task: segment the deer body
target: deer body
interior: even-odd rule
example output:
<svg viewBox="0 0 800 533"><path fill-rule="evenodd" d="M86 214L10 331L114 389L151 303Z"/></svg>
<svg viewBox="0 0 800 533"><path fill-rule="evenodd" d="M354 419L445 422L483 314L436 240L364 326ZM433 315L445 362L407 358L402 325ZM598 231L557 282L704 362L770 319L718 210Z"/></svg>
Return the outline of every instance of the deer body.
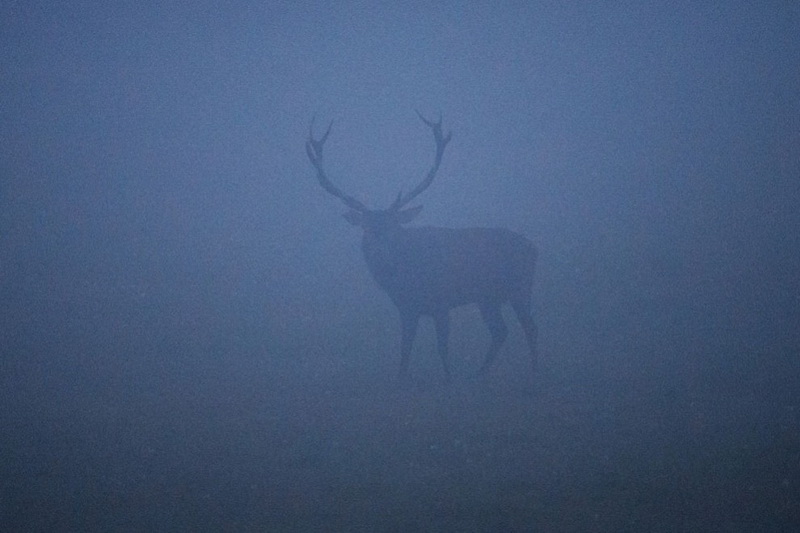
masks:
<svg viewBox="0 0 800 533"><path fill-rule="evenodd" d="M403 209L405 205L427 188L433 180L450 136L443 137L440 122L435 123L422 119L433 129L437 150L434 164L425 180L406 196L398 195L397 199L387 210L372 210L335 187L326 176L322 162L322 148L330 130L318 141L311 136L306 146L309 158L317 170L317 178L326 191L342 200L350 209L344 216L350 223L363 229L362 249L367 266L376 282L389 296L399 311L402 325L401 358L401 376L407 376L411 349L420 316L430 316L434 319L437 336L437 350L441 356L446 374L450 374L448 347L450 309L467 304L477 304L491 335L491 344L480 372L488 370L507 334L501 308L503 304L510 303L520 322L528 344L534 368L536 364L536 327L531 314L531 296L537 251L528 239L509 230L493 228L475 228L403 227L421 211L421 206Z"/></svg>
<svg viewBox="0 0 800 533"><path fill-rule="evenodd" d="M389 235L376 238L366 232L361 245L367 266L379 286L386 291L396 306L421 315L432 315L437 312L472 303L509 302L516 291L532 278L536 255L535 246L521 236L505 229L483 228L456 229L435 227L401 228Z"/></svg>

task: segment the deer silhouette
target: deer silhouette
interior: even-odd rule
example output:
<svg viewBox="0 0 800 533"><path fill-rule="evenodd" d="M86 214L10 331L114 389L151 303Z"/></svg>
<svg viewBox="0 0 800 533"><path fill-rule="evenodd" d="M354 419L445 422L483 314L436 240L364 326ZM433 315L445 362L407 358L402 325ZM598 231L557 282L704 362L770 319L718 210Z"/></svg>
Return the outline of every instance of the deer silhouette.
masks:
<svg viewBox="0 0 800 533"><path fill-rule="evenodd" d="M358 200L337 188L327 176L323 163L323 147L331 131L332 122L320 139L314 139L313 120L306 145L307 156L316 170L316 177L323 189L343 202L350 209L343 215L347 221L363 230L362 251L368 268L377 284L387 293L399 311L402 327L400 377L408 378L410 354L420 316L432 316L435 326L438 351L448 380L450 376L448 345L450 325L449 310L459 306L476 303L491 335L491 343L479 372L484 375L490 368L507 336L507 327L502 314L502 304L510 303L522 327L530 353L532 369L537 369L537 328L532 316L531 300L537 249L531 242L520 234L502 228L481 228L403 227L418 215L423 206L405 207L430 186L438 170L452 133L443 136L441 116L436 123L418 113L421 119L433 132L436 148L434 163L423 180L407 194L400 193L387 209L370 209Z"/></svg>

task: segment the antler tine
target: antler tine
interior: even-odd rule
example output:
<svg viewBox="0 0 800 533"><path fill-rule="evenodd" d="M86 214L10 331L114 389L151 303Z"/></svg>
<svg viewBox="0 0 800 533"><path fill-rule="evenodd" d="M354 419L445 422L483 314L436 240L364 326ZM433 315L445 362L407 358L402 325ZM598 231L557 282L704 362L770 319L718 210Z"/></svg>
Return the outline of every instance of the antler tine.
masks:
<svg viewBox="0 0 800 533"><path fill-rule="evenodd" d="M446 146L450 141L452 137L451 131L444 137L442 130L442 118L440 113L439 120L435 122L425 118L418 110L415 110L419 117L426 125L432 129L436 145L436 153L434 163L423 181L415 188L411 192L404 196L400 193L389 209L397 210L410 202L430 186L439 168L444 152Z"/></svg>
<svg viewBox="0 0 800 533"><path fill-rule="evenodd" d="M321 158L322 154L322 150L325 143L331 131L332 127L333 121L330 122L328 127L325 133L320 140L315 140L314 138L313 131L315 119L313 116L309 128L309 141L313 148L315 153Z"/></svg>
<svg viewBox="0 0 800 533"><path fill-rule="evenodd" d="M323 166L323 151L324 145L332 129L332 120L324 135L318 140L314 138L313 129L314 120L313 117L309 129L309 137L306 143L306 151L310 161L317 171L317 179L325 191L338 198L347 206L358 211L366 211L367 209L365 205L356 199L344 193L329 180Z"/></svg>
<svg viewBox="0 0 800 533"><path fill-rule="evenodd" d="M441 114L440 112L439 119L436 123L430 120L425 118L419 110L415 109L415 111L421 120L427 125L432 128L436 127L437 125L441 126L442 118Z"/></svg>

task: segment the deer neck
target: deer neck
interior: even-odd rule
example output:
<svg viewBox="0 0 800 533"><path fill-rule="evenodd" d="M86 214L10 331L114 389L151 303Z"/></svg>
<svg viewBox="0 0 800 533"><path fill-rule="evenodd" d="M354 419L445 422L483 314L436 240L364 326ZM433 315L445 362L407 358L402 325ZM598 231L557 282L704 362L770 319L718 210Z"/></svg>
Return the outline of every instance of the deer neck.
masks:
<svg viewBox="0 0 800 533"><path fill-rule="evenodd" d="M404 235L408 231L400 227L389 232L379 235L369 232L365 232L362 241L362 250L366 264L376 282L385 290L391 293L391 289L396 276L398 259L402 254Z"/></svg>

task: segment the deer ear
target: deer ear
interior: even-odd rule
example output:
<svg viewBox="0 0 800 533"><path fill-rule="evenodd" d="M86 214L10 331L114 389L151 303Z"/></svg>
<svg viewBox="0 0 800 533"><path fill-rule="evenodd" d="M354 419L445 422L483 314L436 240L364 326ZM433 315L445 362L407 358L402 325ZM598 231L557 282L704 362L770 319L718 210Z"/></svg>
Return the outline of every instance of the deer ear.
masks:
<svg viewBox="0 0 800 533"><path fill-rule="evenodd" d="M398 214L398 221L401 225L409 222L413 220L419 214L423 207L420 205L400 211Z"/></svg>
<svg viewBox="0 0 800 533"><path fill-rule="evenodd" d="M363 213L359 211L352 209L354 210L350 210L343 214L343 217L351 224L357 226L361 226L363 221Z"/></svg>

